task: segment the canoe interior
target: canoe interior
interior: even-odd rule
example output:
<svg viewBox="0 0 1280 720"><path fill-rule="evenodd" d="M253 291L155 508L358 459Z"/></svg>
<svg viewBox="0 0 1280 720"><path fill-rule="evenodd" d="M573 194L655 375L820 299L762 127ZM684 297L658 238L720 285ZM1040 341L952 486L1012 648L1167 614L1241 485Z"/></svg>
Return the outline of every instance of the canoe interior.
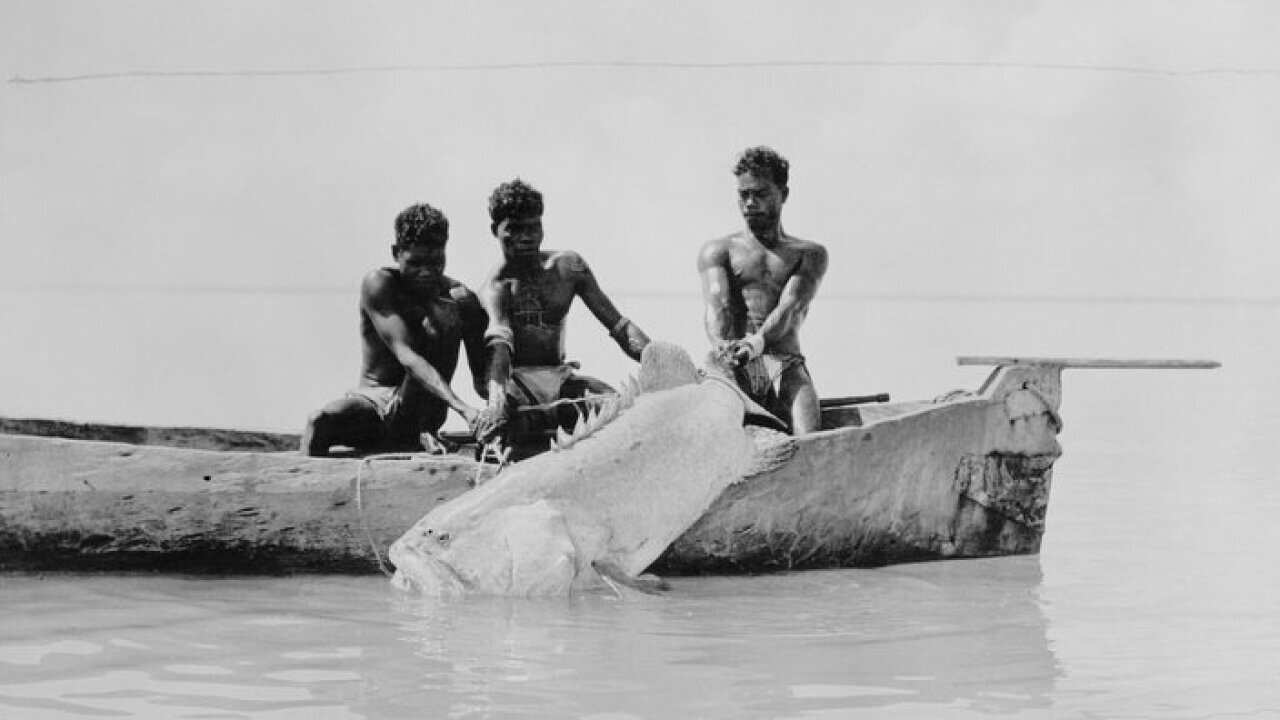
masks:
<svg viewBox="0 0 1280 720"><path fill-rule="evenodd" d="M194 449L226 451L279 452L298 450L300 438L298 434L263 431L181 426L143 426L105 423L86 423L55 419L0 417L0 434L23 435ZM868 421L873 421L910 412L928 404L924 403L894 403L890 404L829 408L822 410L823 430L846 427L859 427ZM460 454L474 456L474 446L462 433L446 433L447 438L460 445ZM353 453L343 457L359 456Z"/></svg>

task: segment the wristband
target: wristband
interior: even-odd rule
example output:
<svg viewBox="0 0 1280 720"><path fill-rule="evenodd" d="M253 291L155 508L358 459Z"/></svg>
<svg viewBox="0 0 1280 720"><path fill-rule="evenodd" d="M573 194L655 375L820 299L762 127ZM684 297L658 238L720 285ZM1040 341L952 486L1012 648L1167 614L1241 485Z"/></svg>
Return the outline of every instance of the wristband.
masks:
<svg viewBox="0 0 1280 720"><path fill-rule="evenodd" d="M514 350L514 334L511 328L503 326L491 327L485 334L484 340L486 347L492 347L496 345L506 345L510 350Z"/></svg>
<svg viewBox="0 0 1280 720"><path fill-rule="evenodd" d="M609 331L609 335L612 337L617 338L622 334L631 321L626 317L622 315Z"/></svg>

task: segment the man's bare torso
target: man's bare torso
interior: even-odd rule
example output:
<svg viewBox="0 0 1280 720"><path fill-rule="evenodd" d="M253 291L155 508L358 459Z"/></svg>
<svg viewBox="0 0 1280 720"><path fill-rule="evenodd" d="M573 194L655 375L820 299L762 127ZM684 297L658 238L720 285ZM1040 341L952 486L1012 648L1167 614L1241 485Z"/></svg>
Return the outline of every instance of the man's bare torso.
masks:
<svg viewBox="0 0 1280 720"><path fill-rule="evenodd" d="M475 296L464 285L446 276L437 292L428 294L399 281L399 272L393 268L382 268L372 272L381 275L380 279L387 283L397 312L408 327L410 334L410 345L447 380L451 379L456 367L464 329L468 323L483 323L483 315ZM396 386L405 378L406 370L374 328L362 297L360 329L362 341L362 367L360 384L364 386Z"/></svg>
<svg viewBox="0 0 1280 720"><path fill-rule="evenodd" d="M514 349L513 363L517 366L556 365L565 362L564 323L577 291L579 275L585 271L585 265L578 254L571 251L540 251L538 262L519 264L505 263L493 272L481 292L486 298L486 304L494 307L495 319L508 325L513 333Z"/></svg>
<svg viewBox="0 0 1280 720"><path fill-rule="evenodd" d="M786 285L803 265L822 250L818 244L792 236L782 235L774 246L768 248L745 231L740 231L712 241L711 248L718 262L726 269L729 283L728 293L732 336L737 337L756 331L777 305ZM770 351L800 354L798 331L792 330L770 344Z"/></svg>

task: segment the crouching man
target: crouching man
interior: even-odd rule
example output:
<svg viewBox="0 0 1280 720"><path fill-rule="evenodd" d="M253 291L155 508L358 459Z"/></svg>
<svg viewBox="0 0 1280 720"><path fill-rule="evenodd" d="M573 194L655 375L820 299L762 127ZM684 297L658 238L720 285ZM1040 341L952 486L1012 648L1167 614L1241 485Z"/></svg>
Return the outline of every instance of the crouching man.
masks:
<svg viewBox="0 0 1280 720"><path fill-rule="evenodd" d="M495 189L488 201L492 232L498 241L504 258L485 278L478 292L490 322L485 337L491 356L488 372L487 406L484 423L489 432L496 432L522 409L551 406L593 394L610 394L614 390L601 380L575 372L578 365L565 359L565 319L575 298L580 298L625 354L637 361L650 338L616 309L582 256L573 250L543 250L543 194L518 178ZM524 414L521 421L503 430L506 436L571 423L578 413L570 402L539 418L540 411Z"/></svg>
<svg viewBox="0 0 1280 720"><path fill-rule="evenodd" d="M458 361L460 345L464 345L478 394L484 395L486 371L483 342L487 318L476 297L466 286L444 274L449 220L438 210L424 203L407 208L395 219L395 243L390 247L396 266L374 269L363 278L360 296L361 375L357 387L310 416L299 449L309 455L327 455L333 445L349 446L360 452L418 451L441 448L436 434L452 408L476 431L482 412L461 400L449 385Z"/></svg>

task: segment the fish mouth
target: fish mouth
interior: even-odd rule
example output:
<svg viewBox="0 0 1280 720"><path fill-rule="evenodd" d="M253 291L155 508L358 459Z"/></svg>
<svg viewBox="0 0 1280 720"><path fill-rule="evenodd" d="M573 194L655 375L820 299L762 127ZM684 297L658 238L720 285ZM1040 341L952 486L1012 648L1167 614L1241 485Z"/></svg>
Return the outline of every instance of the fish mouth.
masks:
<svg viewBox="0 0 1280 720"><path fill-rule="evenodd" d="M410 548L397 541L388 551L388 558L395 567L396 571L392 581L395 586L407 590L415 590L423 594L441 597L454 597L464 594L470 585L450 564L419 547Z"/></svg>

